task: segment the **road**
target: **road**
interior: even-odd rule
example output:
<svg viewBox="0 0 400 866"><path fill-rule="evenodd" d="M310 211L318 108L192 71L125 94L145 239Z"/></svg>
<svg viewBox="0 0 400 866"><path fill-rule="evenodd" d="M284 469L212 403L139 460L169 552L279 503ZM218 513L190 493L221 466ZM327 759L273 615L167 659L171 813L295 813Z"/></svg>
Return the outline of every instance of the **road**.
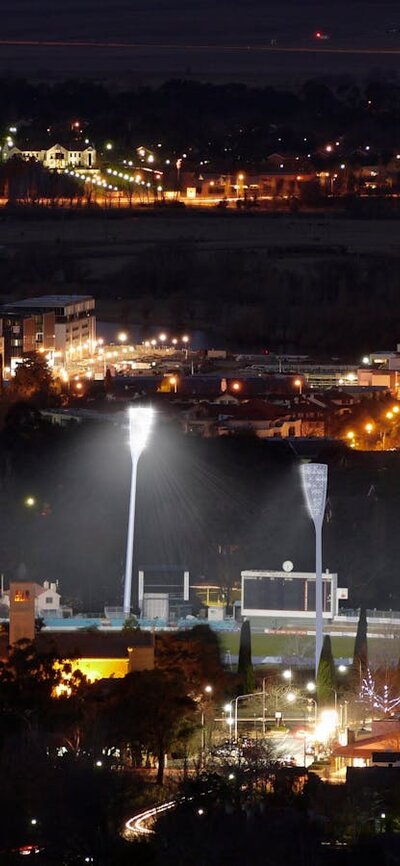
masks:
<svg viewBox="0 0 400 866"><path fill-rule="evenodd" d="M151 835L155 832L152 827L158 816L175 808L177 804L177 800L172 800L165 803L140 812L130 818L125 824L123 835L127 841L133 841L139 838L145 838ZM277 753L285 760L294 759L297 766L302 766L310 764L313 760L311 756L305 756L304 751L304 738L297 737L290 733L274 736L274 742L277 743Z"/></svg>
<svg viewBox="0 0 400 866"><path fill-rule="evenodd" d="M140 837L145 837L155 833L151 826L159 815L176 807L176 800L173 800L141 812L135 815L126 822L123 835L129 842Z"/></svg>

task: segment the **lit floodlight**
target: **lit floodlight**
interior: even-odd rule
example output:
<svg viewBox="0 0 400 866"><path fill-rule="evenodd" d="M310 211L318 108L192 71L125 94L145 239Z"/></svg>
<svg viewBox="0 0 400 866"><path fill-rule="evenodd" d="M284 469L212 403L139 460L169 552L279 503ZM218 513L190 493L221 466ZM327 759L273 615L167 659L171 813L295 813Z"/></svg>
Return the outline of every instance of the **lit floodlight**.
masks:
<svg viewBox="0 0 400 866"><path fill-rule="evenodd" d="M322 588L322 527L326 503L328 468L326 464L310 463L301 466L301 474L304 493L309 514L314 524L315 530L315 615L316 619L315 632L315 677L317 677L323 638L323 611Z"/></svg>
<svg viewBox="0 0 400 866"><path fill-rule="evenodd" d="M130 407L129 412L129 441L132 459L139 459L140 456L147 443L154 415L154 411L152 407L139 407L141 408Z"/></svg>
<svg viewBox="0 0 400 866"><path fill-rule="evenodd" d="M310 517L312 518L314 524L322 522L324 514L326 502L327 480L327 472L328 468L326 464L310 463L312 464L305 464L301 466L301 473L303 488Z"/></svg>
<svg viewBox="0 0 400 866"><path fill-rule="evenodd" d="M128 522L125 574L123 610L124 616L130 616L131 600L132 574L136 494L137 469L140 456L145 447L148 440L154 415L154 410L150 407L130 407L128 415L129 419L129 443L132 461L131 485Z"/></svg>

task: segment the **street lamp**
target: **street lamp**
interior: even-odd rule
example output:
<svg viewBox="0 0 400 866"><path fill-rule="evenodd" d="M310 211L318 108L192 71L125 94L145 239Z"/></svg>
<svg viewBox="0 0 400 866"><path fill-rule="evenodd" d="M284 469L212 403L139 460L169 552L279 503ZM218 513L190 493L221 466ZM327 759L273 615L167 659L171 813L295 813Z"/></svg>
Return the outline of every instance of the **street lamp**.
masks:
<svg viewBox="0 0 400 866"><path fill-rule="evenodd" d="M185 335L182 338L182 342L184 346L185 356L186 361L188 357L188 352L189 336Z"/></svg>
<svg viewBox="0 0 400 866"><path fill-rule="evenodd" d="M314 710L314 724L318 723L317 722L317 712L318 708L316 700L308 696L302 696L294 692L288 692L286 695L286 699L288 703L293 704L299 701L307 704L308 713L310 711L310 707L313 706Z"/></svg>
<svg viewBox="0 0 400 866"><path fill-rule="evenodd" d="M302 396L302 392L303 384L302 380L300 378L296 378L293 383L299 390L299 396Z"/></svg>
<svg viewBox="0 0 400 866"><path fill-rule="evenodd" d="M315 676L317 676L320 657L322 648L323 632L322 580L322 528L326 502L328 468L326 464L311 463L301 465L301 473L303 488L309 514L314 524L315 530L315 611L316 615L315 646Z"/></svg>
<svg viewBox="0 0 400 866"><path fill-rule="evenodd" d="M204 702L201 707L201 766L204 766L206 746L206 736L205 717L205 713ZM206 696L210 696L213 691L213 687L210 685L206 685L204 688L204 692Z"/></svg>
<svg viewBox="0 0 400 866"><path fill-rule="evenodd" d="M169 383L173 388L175 395L177 392L177 390L178 380L176 376L171 376L169 379Z"/></svg>
<svg viewBox="0 0 400 866"><path fill-rule="evenodd" d="M130 613L131 603L132 571L136 496L137 469L140 456L146 445L150 432L154 415L154 410L150 407L130 407L129 412L129 441L132 464L127 540L125 575L123 609L124 616L128 617Z"/></svg>
<svg viewBox="0 0 400 866"><path fill-rule="evenodd" d="M225 704L223 708L224 711L227 715L226 722L229 728L229 738L230 744L232 741L232 728L234 724L233 711L233 700L230 702Z"/></svg>
<svg viewBox="0 0 400 866"><path fill-rule="evenodd" d="M237 696L234 700L235 707L234 718L234 738L236 742L238 738L238 704L239 700L243 700L251 697L260 696L260 692L252 692L254 693L249 693Z"/></svg>
<svg viewBox="0 0 400 866"><path fill-rule="evenodd" d="M317 714L318 708L317 701L311 697L307 697L306 699L307 701L307 705L308 711L311 715L310 710L311 706L313 706L314 710L314 723L316 726L317 722Z"/></svg>

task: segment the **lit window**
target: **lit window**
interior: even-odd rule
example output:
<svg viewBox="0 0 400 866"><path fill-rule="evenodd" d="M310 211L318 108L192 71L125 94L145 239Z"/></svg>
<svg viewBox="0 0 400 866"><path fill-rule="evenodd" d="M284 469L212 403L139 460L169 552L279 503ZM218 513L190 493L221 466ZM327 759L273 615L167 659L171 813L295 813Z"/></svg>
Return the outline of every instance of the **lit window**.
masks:
<svg viewBox="0 0 400 866"><path fill-rule="evenodd" d="M17 602L25 602L30 597L30 593L29 590L16 590L14 596L14 601Z"/></svg>

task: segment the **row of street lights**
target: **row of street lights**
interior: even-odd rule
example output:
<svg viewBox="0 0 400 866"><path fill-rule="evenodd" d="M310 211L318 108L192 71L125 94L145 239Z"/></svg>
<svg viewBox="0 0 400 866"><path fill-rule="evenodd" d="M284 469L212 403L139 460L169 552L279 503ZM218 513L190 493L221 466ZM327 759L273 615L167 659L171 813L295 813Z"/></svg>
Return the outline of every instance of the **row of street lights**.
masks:
<svg viewBox="0 0 400 866"><path fill-rule="evenodd" d="M238 737L238 707L239 701L254 697L262 697L262 726L263 734L266 734L266 710L267 696L266 685L268 678L264 677L262 681L262 691L255 692L238 696L224 706L224 710L227 715L227 723L230 728L230 737L232 741L232 732L234 735L236 741ZM290 690L285 694L284 698L288 704L294 704L299 701L302 702L307 702L308 707L313 707L314 713L314 724L317 725L318 715L318 705L316 699L311 696L317 691L315 681L308 681L304 687L308 695L301 695L298 691ZM283 678L289 685L292 682L293 674L291 669L285 669L282 673ZM337 718L338 702L338 694L336 690L333 690L334 702L334 711ZM347 673L348 669L346 665L341 664L338 667L339 674L343 674ZM282 714L278 709L278 704L274 715L277 722L282 718Z"/></svg>
<svg viewBox="0 0 400 866"><path fill-rule="evenodd" d="M238 708L239 702L254 697L262 697L263 701L262 716L263 733L265 736L266 718L266 693L264 687L262 692L256 692L240 695L225 704L223 708L227 716L226 721L229 727L230 733L230 741L234 740L236 742L238 739L238 721L239 723ZM314 710L314 724L317 725L317 716L318 708L317 701L309 696L301 696L290 690L285 697L287 703L292 705L298 701L302 702L306 702L309 707L313 706ZM277 723L282 720L283 713L278 710L275 713L275 720Z"/></svg>
<svg viewBox="0 0 400 866"><path fill-rule="evenodd" d="M309 723L313 722L315 738L323 740L332 735L337 728L347 727L347 700L338 707L337 691L334 692L335 700L335 709L324 709L318 718L318 705L317 700L309 695L302 695L290 690L285 696L286 703L292 706L297 703L306 704ZM229 726L230 738L230 743L238 741L239 711L239 702L254 697L263 697L262 724L263 736L266 732L266 722L265 691L240 695L225 704L223 708L227 715L226 722ZM282 710L275 710L274 718L277 725L283 722L284 714ZM205 743L203 739L202 755L204 753ZM202 728L204 723L202 714Z"/></svg>

